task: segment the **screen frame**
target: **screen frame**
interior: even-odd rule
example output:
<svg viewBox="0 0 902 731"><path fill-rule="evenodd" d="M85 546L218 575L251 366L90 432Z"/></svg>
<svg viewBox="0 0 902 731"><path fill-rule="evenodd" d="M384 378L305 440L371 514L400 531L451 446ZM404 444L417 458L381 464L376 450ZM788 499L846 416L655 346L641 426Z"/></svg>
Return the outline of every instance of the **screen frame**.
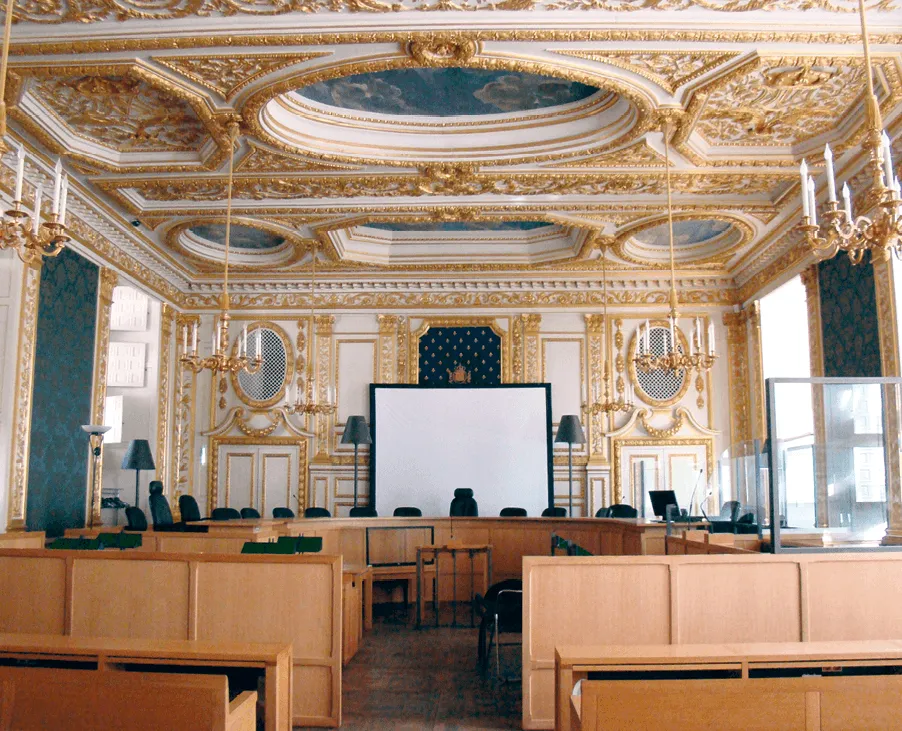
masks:
<svg viewBox="0 0 902 731"><path fill-rule="evenodd" d="M554 442L551 391L551 383L476 385L459 386L455 385L389 384L370 383L369 390L370 429L372 441L369 458L369 470L370 504L375 506L377 493L376 472L377 446L376 409L376 389L385 389L453 390L458 389L477 390L538 388L545 390L546 420L547 488L547 507L554 507L554 475L553 470Z"/></svg>

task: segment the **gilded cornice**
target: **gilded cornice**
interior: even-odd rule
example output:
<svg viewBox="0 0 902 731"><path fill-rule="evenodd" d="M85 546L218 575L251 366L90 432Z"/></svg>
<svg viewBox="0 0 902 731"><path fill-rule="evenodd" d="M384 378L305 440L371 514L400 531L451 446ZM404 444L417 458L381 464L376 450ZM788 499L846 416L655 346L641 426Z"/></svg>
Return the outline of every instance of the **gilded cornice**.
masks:
<svg viewBox="0 0 902 731"><path fill-rule="evenodd" d="M526 10L569 11L602 11L628 13L643 10L671 11L698 9L710 11L729 12L822 10L835 13L852 12L855 5L841 0L547 0L543 2L531 0L261 0L250 5L231 0L172 0L152 6L138 0L51 0L36 6L24 0L18 0L15 16L40 23L94 23L104 21L139 19L153 20L182 18L191 16L280 15L291 13L387 13L395 11L522 11ZM870 5L876 10L891 12L900 8L896 0L877 0Z"/></svg>
<svg viewBox="0 0 902 731"><path fill-rule="evenodd" d="M736 298L738 302L745 302L751 299L773 281L791 271L813 258L811 250L804 241L800 241L789 249L781 256L759 271L739 287Z"/></svg>
<svg viewBox="0 0 902 731"><path fill-rule="evenodd" d="M250 150L235 166L236 172L249 173L296 173L300 171L318 171L357 170L361 166L352 166L330 163L314 162L300 157L269 149L249 142Z"/></svg>

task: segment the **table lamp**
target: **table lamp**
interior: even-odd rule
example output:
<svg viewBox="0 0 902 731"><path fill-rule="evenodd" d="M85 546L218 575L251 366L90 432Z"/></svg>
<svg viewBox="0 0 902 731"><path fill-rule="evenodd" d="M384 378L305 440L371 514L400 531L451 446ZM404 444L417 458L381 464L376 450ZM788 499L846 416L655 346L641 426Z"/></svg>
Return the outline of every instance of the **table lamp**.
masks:
<svg viewBox="0 0 902 731"><path fill-rule="evenodd" d="M121 469L134 469L136 473L135 500L134 506L139 508L139 482L141 470L155 470L155 465L147 439L133 439L130 443L121 465Z"/></svg>
<svg viewBox="0 0 902 731"><path fill-rule="evenodd" d="M344 432L341 441L342 444L354 444L354 506L356 509L358 502L358 448L360 444L372 444L370 431L364 416L360 415L353 415L348 417Z"/></svg>
<svg viewBox="0 0 902 731"><path fill-rule="evenodd" d="M573 518L573 493L572 470L572 444L584 444L586 440L578 415L562 415L555 440L556 443L568 443L568 471L569 493L569 516Z"/></svg>

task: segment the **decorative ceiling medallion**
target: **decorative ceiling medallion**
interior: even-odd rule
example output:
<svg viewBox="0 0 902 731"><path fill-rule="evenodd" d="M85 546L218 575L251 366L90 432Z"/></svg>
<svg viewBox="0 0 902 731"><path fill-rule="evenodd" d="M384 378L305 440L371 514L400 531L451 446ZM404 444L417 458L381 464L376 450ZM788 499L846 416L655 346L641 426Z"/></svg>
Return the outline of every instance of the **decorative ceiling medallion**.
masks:
<svg viewBox="0 0 902 731"><path fill-rule="evenodd" d="M153 57L154 61L220 94L228 100L241 89L265 75L287 67L325 56L332 55L330 51L311 53L279 53L246 55L158 56Z"/></svg>
<svg viewBox="0 0 902 731"><path fill-rule="evenodd" d="M738 57L740 53L725 53L721 51L641 51L575 50L556 50L555 53L613 65L636 73L654 82L663 88L667 93L672 94L680 87L706 74Z"/></svg>
<svg viewBox="0 0 902 731"><path fill-rule="evenodd" d="M678 265L714 263L722 263L744 245L750 243L753 238L754 230L745 222L733 217L719 216L701 217L690 214L675 215L673 226L674 260ZM644 265L669 265L669 228L666 218L657 218L618 234L618 254L629 262Z"/></svg>
<svg viewBox="0 0 902 731"><path fill-rule="evenodd" d="M276 15L292 13L384 13L409 10L417 11L534 10L604 11L627 12L646 10L669 11L694 8L718 12L785 11L803 11L817 9L833 12L850 12L855 10L855 3L848 0L551 0L544 2L536 0L258 0L250 4L233 0L166 0L153 4L139 0L47 0L39 4L26 0L17 0L15 16L44 23L78 22L83 23L134 19L169 19L193 16ZM878 0L871 5L876 11L893 12L900 8L898 0Z"/></svg>

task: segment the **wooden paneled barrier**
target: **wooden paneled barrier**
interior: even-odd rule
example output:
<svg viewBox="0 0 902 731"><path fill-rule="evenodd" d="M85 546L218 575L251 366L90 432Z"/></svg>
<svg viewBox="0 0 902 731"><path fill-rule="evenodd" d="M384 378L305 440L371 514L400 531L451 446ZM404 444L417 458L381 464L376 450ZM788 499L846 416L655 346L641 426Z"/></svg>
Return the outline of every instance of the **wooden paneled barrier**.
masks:
<svg viewBox="0 0 902 731"><path fill-rule="evenodd" d="M554 649L564 645L775 642L835 640L902 639L902 554L844 554L605 557L524 557L523 696L523 728L549 729L554 727Z"/></svg>
<svg viewBox="0 0 902 731"><path fill-rule="evenodd" d="M69 635L76 637L104 637L243 642L291 643L293 659L293 723L307 726L339 726L341 718L342 557L326 555L278 556L187 554L132 552L90 552L35 550L1 550L0 559L0 632Z"/></svg>
<svg viewBox="0 0 902 731"><path fill-rule="evenodd" d="M53 729L66 729L70 731L90 731L127 728L133 731L256 731L256 692L244 692L230 702L226 677L210 675L135 673L124 674L62 669L0 667L0 731L47 731Z"/></svg>
<svg viewBox="0 0 902 731"><path fill-rule="evenodd" d="M0 549L13 548L30 548L39 549L44 548L46 539L44 531L12 531L5 533L0 533Z"/></svg>
<svg viewBox="0 0 902 731"><path fill-rule="evenodd" d="M729 533L722 533L714 534L699 530L683 531L679 536L667 536L665 540L666 555L704 555L761 553L761 542L757 535L736 535Z"/></svg>

